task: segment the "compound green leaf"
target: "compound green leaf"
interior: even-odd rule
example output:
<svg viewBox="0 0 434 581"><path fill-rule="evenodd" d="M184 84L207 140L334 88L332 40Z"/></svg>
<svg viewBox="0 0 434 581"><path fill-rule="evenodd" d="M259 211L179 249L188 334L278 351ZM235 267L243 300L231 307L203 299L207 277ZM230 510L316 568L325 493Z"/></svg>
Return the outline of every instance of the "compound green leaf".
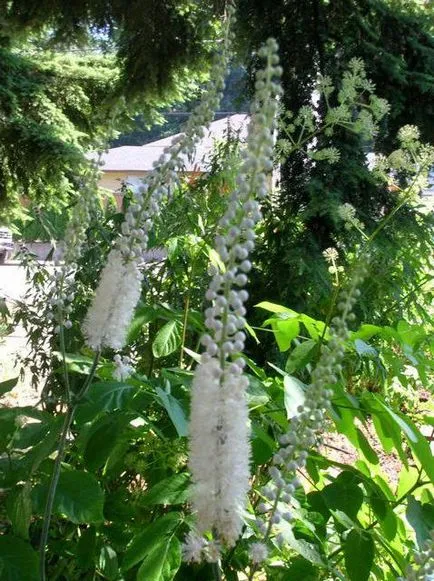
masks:
<svg viewBox="0 0 434 581"><path fill-rule="evenodd" d="M152 551L147 554L139 569L136 577L137 581L171 581L176 574L181 564L181 542L173 535L167 539L162 539L154 546Z"/></svg>
<svg viewBox="0 0 434 581"><path fill-rule="evenodd" d="M162 480L153 486L140 500L140 506L163 505L183 504L188 498L188 490L190 482L189 474L185 473L176 474L168 478Z"/></svg>
<svg viewBox="0 0 434 581"><path fill-rule="evenodd" d="M127 548L122 563L122 570L127 571L145 559L149 555L154 552L156 547L161 547L161 543L167 543L173 535L176 528L182 521L182 517L180 513L176 512L170 512L148 525L142 532L135 536Z"/></svg>

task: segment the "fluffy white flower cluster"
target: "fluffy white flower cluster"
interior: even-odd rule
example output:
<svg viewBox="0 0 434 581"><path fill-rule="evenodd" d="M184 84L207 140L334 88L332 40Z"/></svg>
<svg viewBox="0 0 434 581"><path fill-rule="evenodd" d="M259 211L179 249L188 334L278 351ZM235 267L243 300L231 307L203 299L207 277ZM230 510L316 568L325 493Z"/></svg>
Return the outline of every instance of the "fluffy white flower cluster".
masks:
<svg viewBox="0 0 434 581"><path fill-rule="evenodd" d="M411 125L405 125L399 129L398 134L398 139L404 144L408 144L415 141L419 140L420 136L420 132L417 126Z"/></svg>
<svg viewBox="0 0 434 581"><path fill-rule="evenodd" d="M272 466L269 471L272 482L261 490L264 501L258 507L259 516L256 521L258 530L268 538L282 519L289 522L293 519L290 510L294 492L299 485L297 471L305 468L309 450L317 444L318 434L324 424L326 411L330 408L333 391L331 387L337 380L336 376L341 370L340 363L344 355L343 346L349 334L346 322L355 318L351 311L360 293L358 288L367 268L362 265L354 275L350 289L342 294L338 305L339 315L334 318L330 329L331 338L327 345L322 344L320 359L312 374L312 380L306 392L305 403L297 408L298 415L291 420L289 431L280 438L281 447L273 458Z"/></svg>
<svg viewBox="0 0 434 581"><path fill-rule="evenodd" d="M406 572L406 577L402 577L398 578L398 581L432 581L434 578L434 531L431 531L431 539L426 540L423 548L421 552L415 554L414 558L417 568L409 567Z"/></svg>
<svg viewBox="0 0 434 581"><path fill-rule="evenodd" d="M241 532L249 482L249 456L250 452L248 414L245 391L249 381L242 374L245 362L240 355L244 348L245 304L249 294L241 288L248 282L247 274L252 267L248 256L254 246L254 226L261 217L258 199L264 198L268 192L267 174L272 168L274 121L278 107L276 98L281 92L280 84L274 80L282 74L278 66L277 43L271 38L259 54L268 60L265 69L256 74L256 98L252 107L252 118L249 126L247 142L236 190L231 194L226 212L219 223L220 234L216 237L215 247L225 268L220 271L214 267L206 298L213 303L205 312L208 331L201 340L206 349L196 371L193 383L190 428L190 468L194 485L192 501L197 520L196 524L199 535L211 530L217 538L228 546L234 545ZM193 557L197 560L201 558L200 554ZM193 558L190 546L189 555Z"/></svg>
<svg viewBox="0 0 434 581"><path fill-rule="evenodd" d="M245 497L249 487L249 451L248 428L248 410L244 400L244 392L247 385L247 379L240 375L223 374L217 359L212 359L198 366L193 382L190 427L190 450L189 467L192 473L195 487L192 502L197 517L196 525L199 535L214 529L229 546L235 543L241 531L242 521L240 513L245 506Z"/></svg>
<svg viewBox="0 0 434 581"><path fill-rule="evenodd" d="M113 249L109 254L107 263L103 270L101 278L92 304L83 323L82 329L88 345L94 350L98 350L106 346L116 350L124 347L128 326L135 308L140 297L141 289L142 274L134 262L125 262L119 250Z"/></svg>
<svg viewBox="0 0 434 581"><path fill-rule="evenodd" d="M187 121L182 135L174 139L154 164L154 168L146 177L141 185L133 186L134 201L128 208L121 228L122 233L110 255L101 277L100 283L83 325L83 329L88 345L95 349L99 349L105 346L119 348L123 346L129 324L140 296L137 290L137 281L141 280L140 267L147 255L149 236L154 221L160 214L161 204L170 194L171 189L179 180L179 173L183 168L185 158L193 153L196 145L205 133L205 129L211 122L221 99L229 56L232 34L229 29L230 20L233 19L234 8L230 5L228 9L229 17L226 24L224 48L215 58L211 70L211 81L200 102Z"/></svg>

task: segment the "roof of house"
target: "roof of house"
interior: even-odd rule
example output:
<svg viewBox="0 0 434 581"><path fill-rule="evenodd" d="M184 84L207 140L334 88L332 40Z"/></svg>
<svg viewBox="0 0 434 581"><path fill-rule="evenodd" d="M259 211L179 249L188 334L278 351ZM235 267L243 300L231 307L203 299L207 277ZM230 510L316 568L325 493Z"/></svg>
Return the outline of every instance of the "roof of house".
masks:
<svg viewBox="0 0 434 581"><path fill-rule="evenodd" d="M110 149L102 155L102 172L149 171L153 169L153 163L158 160L164 149L170 145L177 135L173 136L140 146L123 146ZM212 122L204 137L198 144L194 157L190 159L185 158L185 171L189 172L198 171L206 171L215 141L224 140L229 130L238 133L240 139L245 140L247 133L247 127L249 118L248 114L235 114L228 117Z"/></svg>

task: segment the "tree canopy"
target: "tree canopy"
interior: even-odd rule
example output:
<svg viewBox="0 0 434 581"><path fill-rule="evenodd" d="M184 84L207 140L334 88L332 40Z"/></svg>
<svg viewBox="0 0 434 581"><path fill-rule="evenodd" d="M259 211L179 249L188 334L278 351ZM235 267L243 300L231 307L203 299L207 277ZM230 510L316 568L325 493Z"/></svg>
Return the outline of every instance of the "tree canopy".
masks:
<svg viewBox="0 0 434 581"><path fill-rule="evenodd" d="M336 84L352 57L361 58L365 63L368 77L374 82L376 94L390 103L390 111L373 143L342 129L320 139L322 147L336 146L341 153L339 161L325 171L323 165L310 162L300 153L293 155L282 166L278 204L267 215L266 242L263 259L266 276L259 276L266 287L259 291L302 310L309 296L315 296L319 315L331 291L327 269L321 253L338 237L345 236L334 213L337 203L352 203L365 223L373 223L397 204L396 195L374 179L366 164L366 153L377 149L388 153L397 147L396 134L399 127L408 124L419 125L424 140L432 138L434 126L434 46L432 9L409 2L388 2L384 0L319 0L295 1L239 0L240 44L248 54L266 38L271 35L278 39L282 61L285 65L282 81L284 89L282 104L285 109L297 112L301 106L312 105L312 93L319 74L328 76ZM401 213L396 223L378 242L378 249L389 248L388 259L377 257L381 268L399 264L402 259L400 242L403 232L428 244L427 219L411 209ZM409 284L418 278L419 256L406 256ZM378 302L382 294L376 289L371 292ZM390 249L394 249L396 261L390 259ZM319 115L325 103L320 103L318 110Z"/></svg>

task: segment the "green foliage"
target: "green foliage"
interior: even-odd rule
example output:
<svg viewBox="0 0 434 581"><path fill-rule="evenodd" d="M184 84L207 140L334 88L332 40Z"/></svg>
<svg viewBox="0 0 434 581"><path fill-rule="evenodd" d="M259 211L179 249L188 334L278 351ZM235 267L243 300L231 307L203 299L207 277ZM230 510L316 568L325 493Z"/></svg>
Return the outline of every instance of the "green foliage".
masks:
<svg viewBox="0 0 434 581"><path fill-rule="evenodd" d="M116 78L116 70L110 57L89 58L63 55L53 55L49 52L33 54L0 48L0 149L2 160L0 171L0 199L3 206L7 203L18 202L19 197L25 196L47 206L64 204L77 190L88 166L83 153L107 121L108 109L102 106L113 98Z"/></svg>
<svg viewBox="0 0 434 581"><path fill-rule="evenodd" d="M90 45L98 51L110 49L116 52L116 59L120 66L123 86L131 93L144 92L148 98L163 97L169 90L177 91L177 86L192 71L186 67L200 68L204 59L203 40L212 38L216 24L212 2L203 2L197 4L184 0L180 2L166 1L160 3L157 11L152 2L133 1L128 4L117 0L89 2L79 1L66 5L61 0L36 2L32 0L1 2L2 20L0 31L0 39L4 45L13 42L17 36L21 37L49 32L46 44L52 47L76 46L80 48Z"/></svg>
<svg viewBox="0 0 434 581"><path fill-rule="evenodd" d="M191 381L204 325L202 312L209 264L222 265L212 246L216 221L222 214L227 192L235 188L239 159L238 147L230 139L218 147L208 175L179 186L150 237L150 255L145 263L142 296L122 354L133 359L135 370L125 381L114 380L113 352L106 350L93 359L81 336L80 325L98 275L122 223L124 213L111 206L99 209L90 225L84 252L78 266L71 318L73 325L58 336L47 318L46 286L50 284L49 270L23 254L33 284L14 316L28 331L30 352L24 361L35 383L46 377L39 408L1 408L0 413L0 486L5 508L1 521L0 552L0 579L38 579L36 548L47 521L46 498L54 500L46 546L41 543L49 578L91 578L168 581L217 578L215 566L192 564L181 561L181 543L193 525L190 515L187 437ZM343 360L333 384L327 423L323 427L319 449L310 449L306 469L298 474L291 525L284 519L279 524L279 537L267 537L268 558L261 573L271 579L304 579L344 578L352 581L394 579L403 575L433 525L432 490L434 475L430 444L421 427L432 424L432 404L420 405L420 388L433 383L434 328L428 318L374 321L375 309L371 308L372 317L355 326L343 346ZM248 401L252 431L252 482L242 537L234 548L223 553L222 574L228 579L252 575L248 552L250 543L262 537L254 513L262 501L261 491L270 481L269 469L279 441L298 414L312 370L331 338L329 327L339 287L344 287L352 273L339 270L337 261L331 273L323 262L332 296L322 317L311 295L308 312L280 304L270 295L264 295L251 316L259 324L251 328L247 354ZM357 236L372 238L376 232L364 217L366 234L356 214L340 221L354 228L345 249L351 261L363 244ZM313 116L303 109L295 126L300 129L315 122ZM59 483L49 491L49 483L59 467ZM15 385L15 378L0 384L1 393ZM391 210L381 225L385 230L394 216ZM322 156L336 158L336 152L322 149ZM391 471L384 459L391 455L394 463ZM345 457L344 446L351 447L350 458ZM410 406L407 391L415 393ZM398 382L405 396L397 396ZM404 187L402 206L408 201ZM124 206L131 202L125 191ZM287 285L286 273L279 274Z"/></svg>

